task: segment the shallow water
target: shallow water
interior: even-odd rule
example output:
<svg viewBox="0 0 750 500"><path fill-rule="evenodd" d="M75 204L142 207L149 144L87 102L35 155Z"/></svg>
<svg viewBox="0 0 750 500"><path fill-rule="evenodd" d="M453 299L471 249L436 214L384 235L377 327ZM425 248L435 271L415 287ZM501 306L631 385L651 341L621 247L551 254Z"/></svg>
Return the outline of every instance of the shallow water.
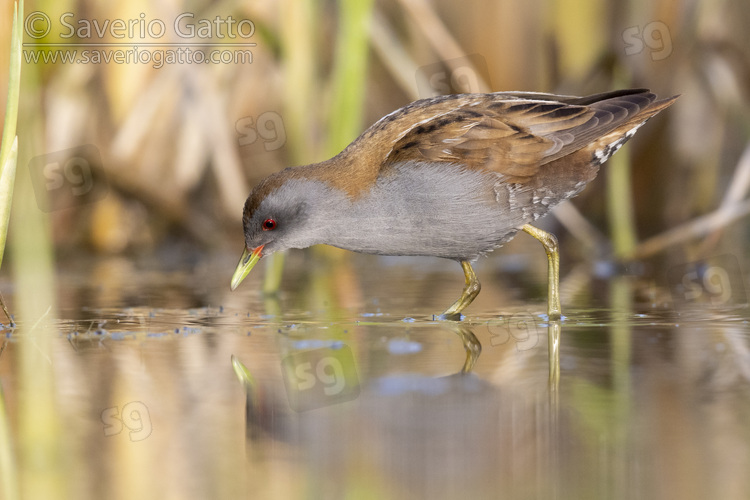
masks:
<svg viewBox="0 0 750 500"><path fill-rule="evenodd" d="M432 318L456 298L463 284L459 267L438 259L396 259L359 256L329 260L315 254L290 254L280 295L266 298L259 293L262 273L252 274L236 293L227 291L235 256L216 257L190 266L108 258L65 266L56 277L58 302L45 319L7 331L0 366L10 431L10 465L25 496L43 488L61 498L524 498L750 498L750 313L739 298L708 309L702 302L678 300L665 288L627 277L562 285L591 291L563 299L565 317L559 332L559 380L550 379L549 325L544 317L544 265L525 266L510 258L485 260L476 268L485 288L460 325ZM461 374L474 338L482 345L472 373ZM23 371L28 365L52 372L50 387ZM5 287L6 300L14 307L14 290ZM52 340L40 341L43 323Z"/></svg>

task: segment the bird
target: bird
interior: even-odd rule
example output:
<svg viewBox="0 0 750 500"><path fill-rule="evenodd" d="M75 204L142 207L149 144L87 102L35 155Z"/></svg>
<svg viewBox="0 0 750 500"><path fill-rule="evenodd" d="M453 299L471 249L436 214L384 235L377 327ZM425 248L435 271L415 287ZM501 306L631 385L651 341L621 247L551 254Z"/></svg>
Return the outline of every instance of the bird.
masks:
<svg viewBox="0 0 750 500"><path fill-rule="evenodd" d="M471 263L511 240L520 230L541 241L548 259L548 285L547 314L550 321L562 319L559 292L559 251L556 236L531 225L563 201L576 195L597 176L599 168L649 119L672 104L679 96L661 99L647 89L623 89L582 97L532 92L508 92L453 94L417 100L381 118L337 155L323 162L284 169L263 179L253 188L244 205L242 218L245 246L229 287L235 291L261 257L286 249L325 244L361 253L395 256L433 256L458 261L464 273L465 285L460 297L439 318L460 321L463 312L482 288Z"/></svg>

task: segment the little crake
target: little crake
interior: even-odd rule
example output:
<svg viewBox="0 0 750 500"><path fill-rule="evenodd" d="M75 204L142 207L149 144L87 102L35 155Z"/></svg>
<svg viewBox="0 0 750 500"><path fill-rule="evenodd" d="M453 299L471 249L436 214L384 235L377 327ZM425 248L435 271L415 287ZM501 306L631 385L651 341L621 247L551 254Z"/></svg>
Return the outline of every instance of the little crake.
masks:
<svg viewBox="0 0 750 500"><path fill-rule="evenodd" d="M600 165L619 149L650 118L671 104L677 97L660 100L646 89L630 89L583 97L562 96L537 93L499 93L449 95L417 101L382 118L334 158L317 164L285 169L262 180L247 198L243 214L245 249L230 284L234 291L262 256L286 249L326 244L358 252L386 255L438 256L460 262L467 282L460 298L443 314L446 319L460 318L461 312L479 294L480 286L470 262L504 244L522 230L541 241L547 254L549 288L548 311L551 320L560 318L558 253L556 237L530 225L563 201L576 195L596 176Z"/></svg>

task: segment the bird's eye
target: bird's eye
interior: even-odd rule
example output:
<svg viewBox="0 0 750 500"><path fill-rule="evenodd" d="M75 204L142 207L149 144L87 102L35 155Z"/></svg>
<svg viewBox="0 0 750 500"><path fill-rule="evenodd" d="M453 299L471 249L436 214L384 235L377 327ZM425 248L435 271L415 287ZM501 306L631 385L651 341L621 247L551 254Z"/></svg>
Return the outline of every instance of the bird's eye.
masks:
<svg viewBox="0 0 750 500"><path fill-rule="evenodd" d="M273 230L276 228L277 224L275 220L270 218L265 220L262 224L262 229L265 231Z"/></svg>

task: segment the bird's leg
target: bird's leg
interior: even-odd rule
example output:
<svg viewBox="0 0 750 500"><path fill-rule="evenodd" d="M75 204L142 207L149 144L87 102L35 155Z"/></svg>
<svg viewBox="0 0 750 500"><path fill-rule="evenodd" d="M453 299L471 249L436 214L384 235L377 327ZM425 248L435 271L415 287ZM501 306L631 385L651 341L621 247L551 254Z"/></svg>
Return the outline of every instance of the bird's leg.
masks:
<svg viewBox="0 0 750 500"><path fill-rule="evenodd" d="M541 242L545 249L548 262L548 318L552 321L561 319L561 310L559 294L559 251L557 238L552 234L544 231L528 224L522 226L522 230Z"/></svg>
<svg viewBox="0 0 750 500"><path fill-rule="evenodd" d="M452 304L441 316L442 319L453 320L459 320L461 315L461 311L473 301L480 291L481 287L480 283L477 278L471 265L468 261L459 261L465 274L465 285L461 297Z"/></svg>

